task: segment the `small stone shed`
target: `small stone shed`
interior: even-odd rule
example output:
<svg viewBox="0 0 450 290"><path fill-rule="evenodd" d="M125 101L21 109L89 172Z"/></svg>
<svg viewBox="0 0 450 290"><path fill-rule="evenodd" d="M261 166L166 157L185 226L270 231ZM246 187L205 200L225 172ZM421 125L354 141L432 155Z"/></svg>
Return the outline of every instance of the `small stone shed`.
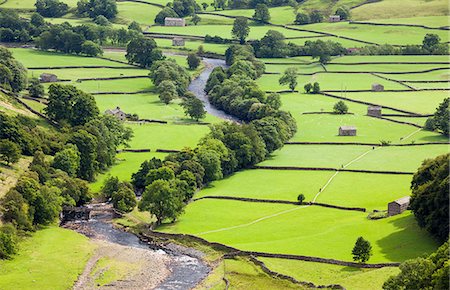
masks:
<svg viewBox="0 0 450 290"><path fill-rule="evenodd" d="M39 81L43 83L53 82L57 82L58 81L58 77L54 74L46 73L42 73L39 78Z"/></svg>
<svg viewBox="0 0 450 290"><path fill-rule="evenodd" d="M329 22L339 22L341 19L339 15L333 15L329 16Z"/></svg>
<svg viewBox="0 0 450 290"><path fill-rule="evenodd" d="M166 17L164 20L164 25L167 26L181 26L181 27L186 25L185 20L186 19L180 18L176 18Z"/></svg>
<svg viewBox="0 0 450 290"><path fill-rule="evenodd" d="M399 214L405 211L408 207L410 203L410 198L408 195L407 197L403 197L392 202L388 203L388 216L391 216Z"/></svg>
<svg viewBox="0 0 450 290"><path fill-rule="evenodd" d="M356 136L357 128L353 126L343 126L339 127L339 136Z"/></svg>
<svg viewBox="0 0 450 290"><path fill-rule="evenodd" d="M105 114L111 115L122 121L126 120L127 116L127 114L120 109L121 108L117 106L116 108L111 110L109 109L105 111Z"/></svg>
<svg viewBox="0 0 450 290"><path fill-rule="evenodd" d="M382 107L380 106L369 106L367 110L367 115L369 116L378 117L382 117Z"/></svg>
<svg viewBox="0 0 450 290"><path fill-rule="evenodd" d="M172 46L185 46L185 40L183 38L179 37L176 37L172 39Z"/></svg>
<svg viewBox="0 0 450 290"><path fill-rule="evenodd" d="M347 52L350 54L355 54L357 53L362 49L358 48L352 47L354 48L347 48Z"/></svg>
<svg viewBox="0 0 450 290"><path fill-rule="evenodd" d="M384 86L380 84L376 83L372 84L372 91L379 92L384 91Z"/></svg>

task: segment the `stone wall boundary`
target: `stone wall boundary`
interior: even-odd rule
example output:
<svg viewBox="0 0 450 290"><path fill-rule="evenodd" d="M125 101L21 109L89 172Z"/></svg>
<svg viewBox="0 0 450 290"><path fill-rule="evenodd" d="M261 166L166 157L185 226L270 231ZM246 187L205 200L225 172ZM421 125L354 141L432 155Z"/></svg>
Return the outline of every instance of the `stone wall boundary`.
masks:
<svg viewBox="0 0 450 290"><path fill-rule="evenodd" d="M419 146L436 145L450 145L450 142L438 142L418 143L396 144L383 145L379 143L373 143L351 142L303 142L289 141L291 142L286 142L285 145L336 145L343 146L341 145L358 146L363 146L386 147L390 146L395 147Z"/></svg>
<svg viewBox="0 0 450 290"><path fill-rule="evenodd" d="M404 175L411 175L415 174L413 172L395 171L372 170L353 169L337 168L314 167L306 167L286 166L254 166L250 169L269 170L286 170L309 171L328 171L351 172L358 173L379 174L383 174Z"/></svg>
<svg viewBox="0 0 450 290"><path fill-rule="evenodd" d="M433 30L450 30L448 27L432 27L424 25L416 24L411 24L391 23L381 23L362 21L349 21L349 24L365 25L380 26L391 26L410 27L421 28Z"/></svg>

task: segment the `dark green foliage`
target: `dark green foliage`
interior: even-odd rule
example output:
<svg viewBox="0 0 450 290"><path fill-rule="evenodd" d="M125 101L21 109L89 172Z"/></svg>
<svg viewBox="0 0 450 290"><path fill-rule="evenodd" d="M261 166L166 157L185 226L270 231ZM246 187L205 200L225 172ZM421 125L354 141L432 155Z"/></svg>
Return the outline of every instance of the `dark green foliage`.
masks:
<svg viewBox="0 0 450 290"><path fill-rule="evenodd" d="M44 95L44 87L37 78L32 78L30 81L29 87L28 88L29 94L31 97L38 98L42 98Z"/></svg>
<svg viewBox="0 0 450 290"><path fill-rule="evenodd" d="M194 96L186 97L190 93L187 93L183 99L183 100L181 104L185 112L185 116L186 115L197 121L201 119L205 118L206 114L206 110L205 112L202 101L198 99Z"/></svg>
<svg viewBox="0 0 450 290"><path fill-rule="evenodd" d="M66 172L69 176L74 177L76 176L80 165L80 153L75 145L71 144L67 144L64 149L55 154L52 164L52 167Z"/></svg>
<svg viewBox="0 0 450 290"><path fill-rule="evenodd" d="M182 17L191 16L195 14L195 12L200 10L200 7L195 0L174 0L172 3L172 7L173 9L179 17Z"/></svg>
<svg viewBox="0 0 450 290"><path fill-rule="evenodd" d="M69 142L75 145L80 153L80 166L77 175L79 178L90 181L94 181L94 176L97 169L97 164L96 160L97 156L97 151L96 151L98 143L97 138L93 135L82 129L80 129L73 134Z"/></svg>
<svg viewBox="0 0 450 290"><path fill-rule="evenodd" d="M12 224L5 224L0 227L0 259L10 259L17 251L17 232L15 228Z"/></svg>
<svg viewBox="0 0 450 290"><path fill-rule="evenodd" d="M115 0L80 0L77 4L77 14L81 16L87 16L94 19L98 16L102 15L108 19L115 18L118 12L116 2Z"/></svg>
<svg viewBox="0 0 450 290"><path fill-rule="evenodd" d="M212 36L208 34L206 34L205 37L205 43L213 43L222 44L231 43L231 40L229 39L223 38L219 36L215 35L216 36Z"/></svg>
<svg viewBox="0 0 450 290"><path fill-rule="evenodd" d="M311 21L309 15L304 13L298 13L294 22L295 24L302 25L309 24Z"/></svg>
<svg viewBox="0 0 450 290"><path fill-rule="evenodd" d="M343 101L339 101L334 105L333 110L333 112L337 114L346 114L348 111L348 107Z"/></svg>
<svg viewBox="0 0 450 290"><path fill-rule="evenodd" d="M28 122L29 119L18 116L16 117L9 116L2 112L0 112L0 139L7 139L17 144L20 148L23 154L30 156L38 149L39 145L45 145L43 140L39 136L35 136L33 133L39 132L32 121Z"/></svg>
<svg viewBox="0 0 450 290"><path fill-rule="evenodd" d="M113 205L113 207L122 212L130 212L134 209L137 204L136 197L131 185L132 184L126 183L121 183L118 190L112 193L112 197L111 197Z"/></svg>
<svg viewBox="0 0 450 290"><path fill-rule="evenodd" d="M144 161L141 165L139 171L136 171L138 172L132 174L132 180L131 182L136 191L141 191L145 188L147 173L152 169L157 169L161 167L162 166L162 162L161 160L156 158L152 158L152 159L148 161Z"/></svg>
<svg viewBox="0 0 450 290"><path fill-rule="evenodd" d="M314 94L318 94L320 91L320 86L318 82L315 82L312 87L312 93Z"/></svg>
<svg viewBox="0 0 450 290"><path fill-rule="evenodd" d="M174 82L169 80L164 80L157 86L157 90L159 94L159 98L163 103L168 104L173 100L177 98L178 98L178 94L177 89Z"/></svg>
<svg viewBox="0 0 450 290"><path fill-rule="evenodd" d="M192 70L197 69L201 62L201 60L196 54L192 53L189 53L187 57L187 61L189 68L190 69Z"/></svg>
<svg viewBox="0 0 450 290"><path fill-rule="evenodd" d="M33 203L31 203L34 209L34 216L33 223L36 225L47 225L54 221L58 216L61 209L62 204L63 200L61 196L61 191L56 187L42 186L37 195Z"/></svg>
<svg viewBox="0 0 450 290"><path fill-rule="evenodd" d="M176 18L180 16L171 8L169 7L164 7L156 16L154 22L157 24L164 25L164 21L166 17L172 18Z"/></svg>
<svg viewBox="0 0 450 290"><path fill-rule="evenodd" d="M201 20L201 19L196 13L192 18L192 23L193 21L194 25L197 25Z"/></svg>
<svg viewBox="0 0 450 290"><path fill-rule="evenodd" d="M147 210L155 216L157 220L157 225L159 225L166 219L173 221L182 213L184 207L183 198L184 200L184 195L174 181L161 180L157 180L146 188L138 205L140 210Z"/></svg>
<svg viewBox="0 0 450 290"><path fill-rule="evenodd" d="M95 17L94 22L95 23L98 25L103 26L107 26L111 25L111 24L108 19L105 16L101 15L100 15Z"/></svg>
<svg viewBox="0 0 450 290"><path fill-rule="evenodd" d="M245 39L248 37L250 30L248 23L246 18L242 17L237 17L234 22L232 30L232 35L241 42L240 43L240 44L244 44L245 43Z"/></svg>
<svg viewBox="0 0 450 290"><path fill-rule="evenodd" d="M348 7L342 6L338 8L337 9L335 13L337 15L339 15L341 20L346 20L350 19L350 9L349 11Z"/></svg>
<svg viewBox="0 0 450 290"><path fill-rule="evenodd" d="M205 87L205 92L208 92L212 90L215 86L220 84L225 80L227 76L223 68L218 66L214 68L209 77L207 83Z"/></svg>
<svg viewBox="0 0 450 290"><path fill-rule="evenodd" d="M306 93L310 93L312 90L312 84L310 83L308 83L304 85L304 89Z"/></svg>
<svg viewBox="0 0 450 290"><path fill-rule="evenodd" d="M142 31L141 27L139 23L135 21L133 21L129 24L128 28L129 30L133 30L138 32L141 33L142 33Z"/></svg>
<svg viewBox="0 0 450 290"><path fill-rule="evenodd" d="M435 237L442 242L448 239L449 233L449 225L448 221L449 213L449 195L448 191L449 181L449 154L439 156L434 159L425 160L413 177L411 185L412 193L410 207L414 214L418 222L419 226L423 227Z"/></svg>
<svg viewBox="0 0 450 290"><path fill-rule="evenodd" d="M367 262L372 254L372 247L369 241L365 240L363 237L359 237L356 242L354 247L352 251L353 259L355 261L363 263Z"/></svg>
<svg viewBox="0 0 450 290"><path fill-rule="evenodd" d="M450 98L445 98L444 100L439 106L436 110L436 111L433 117L430 117L427 121L425 125L425 129L432 131L436 130L440 131L443 135L449 136L450 118Z"/></svg>
<svg viewBox="0 0 450 290"><path fill-rule="evenodd" d="M422 48L430 53L434 51L437 47L439 44L441 40L439 36L436 34L426 34L423 40L423 43Z"/></svg>
<svg viewBox="0 0 450 290"><path fill-rule="evenodd" d="M157 180L164 180L168 181L174 179L175 177L174 171L170 168L166 166L163 166L157 169L150 169L146 177L146 185L150 185Z"/></svg>
<svg viewBox="0 0 450 290"><path fill-rule="evenodd" d="M73 126L82 125L98 116L99 112L94 99L93 96L82 91L71 85L52 84L49 88L48 93L48 104L45 110L47 116L52 120L56 122L66 122Z"/></svg>
<svg viewBox="0 0 450 290"><path fill-rule="evenodd" d="M281 107L282 104L280 94L276 93L271 93L267 96L266 103L266 104L272 108L272 109L277 110Z"/></svg>
<svg viewBox="0 0 450 290"><path fill-rule="evenodd" d="M285 85L286 83L289 87L291 91L294 91L298 83L297 82L297 73L298 69L294 67L290 67L292 68L287 68L284 73L279 80L280 85Z"/></svg>
<svg viewBox="0 0 450 290"><path fill-rule="evenodd" d="M35 4L36 10L39 14L45 17L56 18L60 17L64 15L68 12L68 8L69 8L67 4L59 1L57 0L37 0Z"/></svg>
<svg viewBox="0 0 450 290"><path fill-rule="evenodd" d="M30 170L38 174L38 178L40 183L43 184L50 178L50 167L47 161L46 162L46 157L44 153L43 152L38 150L34 154L33 159L29 167Z"/></svg>
<svg viewBox="0 0 450 290"><path fill-rule="evenodd" d="M310 21L310 23L319 23L323 21L323 15L320 11L316 10L312 11L309 15Z"/></svg>
<svg viewBox="0 0 450 290"><path fill-rule="evenodd" d="M255 12L253 16L254 19L264 22L268 22L270 19L270 14L267 5L263 4L257 4L255 10Z"/></svg>
<svg viewBox="0 0 450 290"><path fill-rule="evenodd" d="M127 46L127 52L125 56L129 63L137 64L142 67L147 68L151 67L154 62L164 59L161 50L157 49L157 45L154 40L142 37L132 39Z"/></svg>
<svg viewBox="0 0 450 290"><path fill-rule="evenodd" d="M7 192L5 196L1 199L0 203L2 212L2 221L7 223L11 223L20 230L32 230L33 213L29 205L22 195L16 190L12 189Z"/></svg>
<svg viewBox="0 0 450 290"><path fill-rule="evenodd" d="M449 245L447 241L434 253L428 257L424 258L421 257L403 262L400 266L400 275L390 277L383 285L383 289L388 290L415 289L448 289L449 281Z"/></svg>
<svg viewBox="0 0 450 290"><path fill-rule="evenodd" d="M304 194L299 194L297 198L297 200L301 205L305 199L305 198Z"/></svg>
<svg viewBox="0 0 450 290"><path fill-rule="evenodd" d="M0 86L5 88L14 92L18 92L26 88L27 82L27 74L26 70L21 63L15 60L10 51L0 45Z"/></svg>
<svg viewBox="0 0 450 290"><path fill-rule="evenodd" d="M155 86L159 86L163 81L169 81L174 83L176 89L177 95L176 97L184 95L186 92L191 80L191 78L188 72L174 61L170 60L164 60L155 62L150 69L150 76Z"/></svg>
<svg viewBox="0 0 450 290"><path fill-rule="evenodd" d="M251 69L255 71L251 73L255 78L259 78L265 71L265 67L264 63L255 58L254 52L252 47L247 45L235 45L233 44L226 50L225 55L226 64L230 66L239 61L247 61L252 64Z"/></svg>
<svg viewBox="0 0 450 290"><path fill-rule="evenodd" d="M104 181L101 191L102 195L107 199L111 198L114 192L117 192L119 189L119 185L120 183L118 177L114 176L108 176Z"/></svg>
<svg viewBox="0 0 450 290"><path fill-rule="evenodd" d="M81 206L88 202L92 199L92 194L89 188L89 184L85 181L77 178L73 178L68 175L64 172L57 170L51 177L46 184L60 189L62 194L60 194L63 199L62 204L69 206Z"/></svg>
<svg viewBox="0 0 450 290"><path fill-rule="evenodd" d="M18 161L19 161L21 152L20 147L15 143L9 140L5 139L0 139L0 160L7 163L5 165L9 165Z"/></svg>
<svg viewBox="0 0 450 290"><path fill-rule="evenodd" d="M277 31L273 30L268 30L264 37L259 41L252 42L252 46L254 49L257 57L272 58L276 58L288 56L289 54L288 48L284 41L285 38L283 34Z"/></svg>
<svg viewBox="0 0 450 290"><path fill-rule="evenodd" d="M97 56L103 54L103 51L101 47L96 43L92 41L89 40L84 42L83 43L81 47L81 53L85 55L93 57L93 56Z"/></svg>

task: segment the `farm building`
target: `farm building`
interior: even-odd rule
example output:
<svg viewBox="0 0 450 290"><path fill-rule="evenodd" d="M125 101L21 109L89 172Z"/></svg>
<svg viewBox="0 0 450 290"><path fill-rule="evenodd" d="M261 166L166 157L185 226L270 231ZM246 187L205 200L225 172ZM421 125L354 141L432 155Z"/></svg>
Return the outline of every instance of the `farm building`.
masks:
<svg viewBox="0 0 450 290"><path fill-rule="evenodd" d="M185 20L182 18L174 18L166 17L164 20L164 25L167 26L185 26Z"/></svg>
<svg viewBox="0 0 450 290"><path fill-rule="evenodd" d="M372 91L377 92L385 91L384 90L384 86L380 84L376 83L375 83L373 84L372 85Z"/></svg>
<svg viewBox="0 0 450 290"><path fill-rule="evenodd" d="M356 127L352 126L343 126L339 127L339 136L356 136L356 131L357 131Z"/></svg>
<svg viewBox="0 0 450 290"><path fill-rule="evenodd" d="M360 48L347 48L347 53L350 54L354 54L360 51Z"/></svg>
<svg viewBox="0 0 450 290"><path fill-rule="evenodd" d="M408 195L407 197L403 197L394 201L389 203L388 206L388 216L391 216L399 214L405 211L408 207L410 203L410 198Z"/></svg>
<svg viewBox="0 0 450 290"><path fill-rule="evenodd" d="M378 106L369 106L367 110L367 115L370 116L377 117L381 117L382 115L382 107Z"/></svg>
<svg viewBox="0 0 450 290"><path fill-rule="evenodd" d="M184 46L185 44L185 40L183 38L179 37L176 37L172 39L172 46Z"/></svg>
<svg viewBox="0 0 450 290"><path fill-rule="evenodd" d="M58 81L58 77L54 74L46 73L42 73L39 78L40 82L45 83L52 82L56 82Z"/></svg>
<svg viewBox="0 0 450 290"><path fill-rule="evenodd" d="M106 114L114 116L118 119L122 121L123 121L127 118L127 114L120 109L121 108L117 106L116 108L111 110L109 109L105 111L105 115Z"/></svg>
<svg viewBox="0 0 450 290"><path fill-rule="evenodd" d="M339 22L341 20L339 15L333 15L329 16L329 22Z"/></svg>

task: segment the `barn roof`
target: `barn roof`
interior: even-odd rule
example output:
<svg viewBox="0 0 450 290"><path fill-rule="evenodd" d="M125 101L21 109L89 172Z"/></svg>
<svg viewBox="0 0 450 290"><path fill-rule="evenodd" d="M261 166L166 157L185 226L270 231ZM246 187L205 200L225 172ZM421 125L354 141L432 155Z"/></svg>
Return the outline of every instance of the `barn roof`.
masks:
<svg viewBox="0 0 450 290"><path fill-rule="evenodd" d="M368 109L373 110L380 110L383 108L380 106L369 106Z"/></svg>
<svg viewBox="0 0 450 290"><path fill-rule="evenodd" d="M396 203L400 205L402 205L409 204L410 200L410 196L405 196L407 197L403 197L394 201Z"/></svg>
<svg viewBox="0 0 450 290"><path fill-rule="evenodd" d="M182 18L176 18L170 17L166 17L165 20L170 20L181 21L184 19Z"/></svg>
<svg viewBox="0 0 450 290"><path fill-rule="evenodd" d="M344 130L356 130L356 127L354 126L340 126L339 129Z"/></svg>

